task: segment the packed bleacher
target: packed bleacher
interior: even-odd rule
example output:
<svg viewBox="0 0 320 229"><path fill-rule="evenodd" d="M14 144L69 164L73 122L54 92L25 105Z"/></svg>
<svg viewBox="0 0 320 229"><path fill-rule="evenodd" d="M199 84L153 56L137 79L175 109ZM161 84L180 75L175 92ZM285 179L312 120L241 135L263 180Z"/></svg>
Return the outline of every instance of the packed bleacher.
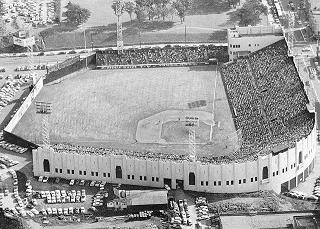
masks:
<svg viewBox="0 0 320 229"><path fill-rule="evenodd" d="M172 160L177 161L188 160L187 155L183 154L179 155L175 154L169 154L156 152L142 151L126 150L110 148L98 147L87 146L83 146L68 144L56 144L52 146L56 152L74 153L81 154L86 154L107 155L125 155L129 157L131 157L143 159L155 159Z"/></svg>
<svg viewBox="0 0 320 229"><path fill-rule="evenodd" d="M191 47L175 46L170 46L170 45L162 48L158 47L146 48L135 48L125 49L121 54L116 50L106 50L97 52L97 66L109 66L146 65L151 64L153 65L181 63L199 64L208 63L210 58L215 58L219 60L219 62L227 62L228 58L227 47L225 46L203 45Z"/></svg>
<svg viewBox="0 0 320 229"><path fill-rule="evenodd" d="M267 153L274 147L279 144L286 144L291 148L295 142L308 135L314 127L314 115L308 112L306 105L308 103L308 99L304 91L303 84L300 79L292 58L289 58L287 54L287 47L285 41L281 40L273 44L251 54L233 63L223 65L221 71L231 109L233 113L236 130L241 129L242 133L242 145L240 150L230 157L238 160L250 156L255 157L262 153Z"/></svg>

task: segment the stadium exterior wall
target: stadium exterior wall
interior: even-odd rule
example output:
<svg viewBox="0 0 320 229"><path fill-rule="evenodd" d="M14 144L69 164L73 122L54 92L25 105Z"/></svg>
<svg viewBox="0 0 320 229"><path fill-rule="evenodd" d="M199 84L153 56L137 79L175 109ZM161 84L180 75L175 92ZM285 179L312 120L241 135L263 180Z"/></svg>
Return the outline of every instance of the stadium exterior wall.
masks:
<svg viewBox="0 0 320 229"><path fill-rule="evenodd" d="M118 183L162 188L167 183L174 189L177 187L177 183L183 184L183 189L201 192L222 193L231 193L252 192L262 190L273 190L278 193L297 186L301 182L305 180L313 169L314 165L316 138L316 130L315 126L309 136L298 141L294 147L276 155L259 156L257 160L240 163L220 164L204 164L200 162L190 162L186 161L180 162L131 158L121 155L109 155L105 156L90 154L65 153L57 152L50 148L40 148L33 150L33 170L35 176L60 177L70 179L104 180L110 183ZM50 165L50 172L44 172L44 160L48 160ZM189 185L190 172L195 174L195 185ZM120 169L122 178L117 178L116 174L120 175ZM118 166L118 173L115 172ZM87 175L83 175L85 170Z"/></svg>

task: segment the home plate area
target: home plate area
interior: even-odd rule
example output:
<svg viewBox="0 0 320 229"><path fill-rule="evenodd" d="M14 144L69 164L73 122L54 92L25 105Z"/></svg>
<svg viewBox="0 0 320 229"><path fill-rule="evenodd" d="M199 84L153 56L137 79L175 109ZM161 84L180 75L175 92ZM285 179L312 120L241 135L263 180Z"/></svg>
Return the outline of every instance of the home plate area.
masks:
<svg viewBox="0 0 320 229"><path fill-rule="evenodd" d="M195 144L205 144L211 141L210 139L212 128L215 124L213 118L212 113L203 111L185 110L166 110L141 120L138 122L136 134L136 140L140 143L147 143L170 144L188 144L189 134L189 128L186 124L186 118L191 117L195 117L199 118L199 125L194 126L195 134Z"/></svg>

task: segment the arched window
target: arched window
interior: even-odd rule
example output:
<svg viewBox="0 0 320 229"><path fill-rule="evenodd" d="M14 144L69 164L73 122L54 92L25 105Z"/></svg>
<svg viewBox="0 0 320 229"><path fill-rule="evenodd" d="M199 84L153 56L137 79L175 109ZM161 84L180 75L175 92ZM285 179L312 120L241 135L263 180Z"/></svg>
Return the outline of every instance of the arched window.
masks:
<svg viewBox="0 0 320 229"><path fill-rule="evenodd" d="M262 179L267 179L268 177L268 167L266 166L262 168L264 169L263 170Z"/></svg>
<svg viewBox="0 0 320 229"><path fill-rule="evenodd" d="M122 179L122 170L121 166L116 166L116 178Z"/></svg>
<svg viewBox="0 0 320 229"><path fill-rule="evenodd" d="M48 159L44 159L43 162L44 173L45 172L50 172L50 164Z"/></svg>
<svg viewBox="0 0 320 229"><path fill-rule="evenodd" d="M195 174L192 172L190 172L189 175L189 185L195 185Z"/></svg>
<svg viewBox="0 0 320 229"><path fill-rule="evenodd" d="M302 162L302 152L300 150L299 155L299 164L303 163Z"/></svg>

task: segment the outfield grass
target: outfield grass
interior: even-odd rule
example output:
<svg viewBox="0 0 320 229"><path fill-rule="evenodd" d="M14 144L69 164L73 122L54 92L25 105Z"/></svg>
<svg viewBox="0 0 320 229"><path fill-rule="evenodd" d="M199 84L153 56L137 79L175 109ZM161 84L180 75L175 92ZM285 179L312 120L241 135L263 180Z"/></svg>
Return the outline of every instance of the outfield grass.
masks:
<svg viewBox="0 0 320 229"><path fill-rule="evenodd" d="M90 70L77 73L61 82L53 83L44 87L35 101L47 101L53 103L53 112L50 117L50 135L53 142L73 142L79 144L100 145L141 150L145 149L166 152L183 152L188 149L187 146L163 146L156 144L141 144L135 142L135 134L138 121L157 113L169 109L188 109L188 103L199 100L207 100L207 107L201 109L212 113L212 105L214 92L215 67L191 67L144 69L106 70ZM215 105L216 109L215 113L216 121L219 125L215 126L213 130L215 135L211 144L199 147L199 152L218 154L223 154L231 150L233 143L226 137L235 131L222 82L218 75ZM13 132L27 139L38 142L41 138L41 117L35 114L35 106L32 104ZM228 150L224 150L227 144Z"/></svg>

